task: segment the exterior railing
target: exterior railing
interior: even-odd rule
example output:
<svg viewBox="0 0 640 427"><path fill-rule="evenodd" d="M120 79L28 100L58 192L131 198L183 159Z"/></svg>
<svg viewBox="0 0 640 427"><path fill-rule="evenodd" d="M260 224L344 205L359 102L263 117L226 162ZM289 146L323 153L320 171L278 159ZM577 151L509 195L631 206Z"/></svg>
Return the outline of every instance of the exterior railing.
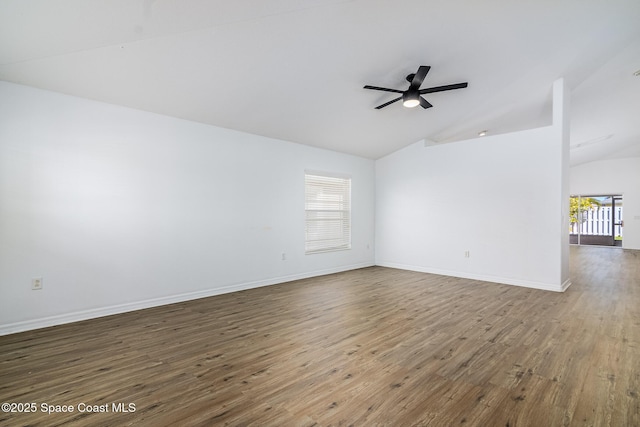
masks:
<svg viewBox="0 0 640 427"><path fill-rule="evenodd" d="M570 234L576 234L587 235L622 236L622 215L623 211L621 207L616 206L614 211L611 206L601 206L589 210L581 211L579 214L578 222L571 224Z"/></svg>

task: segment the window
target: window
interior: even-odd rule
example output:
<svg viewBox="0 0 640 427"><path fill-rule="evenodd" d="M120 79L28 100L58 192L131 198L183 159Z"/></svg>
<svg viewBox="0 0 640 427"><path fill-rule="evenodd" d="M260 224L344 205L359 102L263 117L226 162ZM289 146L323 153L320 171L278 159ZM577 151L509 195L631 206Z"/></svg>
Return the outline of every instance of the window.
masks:
<svg viewBox="0 0 640 427"><path fill-rule="evenodd" d="M306 216L305 239L305 254L351 249L351 178L347 176L334 175L306 171L305 176L305 212Z"/></svg>

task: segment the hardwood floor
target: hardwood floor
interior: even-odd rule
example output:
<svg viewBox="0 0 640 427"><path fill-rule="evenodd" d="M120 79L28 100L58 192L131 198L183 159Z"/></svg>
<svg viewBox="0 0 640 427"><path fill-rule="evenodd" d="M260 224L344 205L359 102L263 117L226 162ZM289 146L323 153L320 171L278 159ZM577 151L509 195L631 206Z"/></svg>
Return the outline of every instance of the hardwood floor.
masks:
<svg viewBox="0 0 640 427"><path fill-rule="evenodd" d="M0 402L36 403L35 413L0 413L0 425L65 426L163 425L198 426L234 425L279 426L640 426L640 252L606 248L571 247L572 286L563 294L379 267L374 267L18 334L0 337ZM73 405L74 413L42 413L43 405ZM109 412L86 412L85 404L92 409Z"/></svg>

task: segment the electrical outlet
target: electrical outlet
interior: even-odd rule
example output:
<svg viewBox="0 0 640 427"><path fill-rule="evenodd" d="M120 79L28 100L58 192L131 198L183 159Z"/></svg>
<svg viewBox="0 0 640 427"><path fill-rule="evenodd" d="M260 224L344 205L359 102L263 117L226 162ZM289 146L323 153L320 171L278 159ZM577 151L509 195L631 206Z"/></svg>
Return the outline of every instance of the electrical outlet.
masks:
<svg viewBox="0 0 640 427"><path fill-rule="evenodd" d="M40 276L40 278L34 278L33 277L31 286L32 290L41 290L43 287L43 280Z"/></svg>
<svg viewBox="0 0 640 427"><path fill-rule="evenodd" d="M470 256L470 251L468 250L467 249L464 253L465 258L469 258Z"/></svg>
<svg viewBox="0 0 640 427"><path fill-rule="evenodd" d="M282 259L283 261L286 260L286 253L282 253Z"/></svg>

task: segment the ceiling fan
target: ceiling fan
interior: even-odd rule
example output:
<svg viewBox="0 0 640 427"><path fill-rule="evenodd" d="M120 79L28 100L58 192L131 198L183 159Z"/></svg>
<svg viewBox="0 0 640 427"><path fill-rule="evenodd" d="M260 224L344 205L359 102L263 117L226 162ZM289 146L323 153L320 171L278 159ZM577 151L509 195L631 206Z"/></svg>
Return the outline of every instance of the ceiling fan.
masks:
<svg viewBox="0 0 640 427"><path fill-rule="evenodd" d="M426 99L421 96L425 94L463 88L468 86L468 82L447 85L428 88L420 89L424 79L431 68L430 66L420 66L415 74L410 74L405 78L410 84L408 89L404 91L395 89L384 88L375 86L365 85L364 89L376 90L403 94L401 96L374 108L381 109L402 99L404 107L412 108L419 105L426 109L433 106Z"/></svg>

